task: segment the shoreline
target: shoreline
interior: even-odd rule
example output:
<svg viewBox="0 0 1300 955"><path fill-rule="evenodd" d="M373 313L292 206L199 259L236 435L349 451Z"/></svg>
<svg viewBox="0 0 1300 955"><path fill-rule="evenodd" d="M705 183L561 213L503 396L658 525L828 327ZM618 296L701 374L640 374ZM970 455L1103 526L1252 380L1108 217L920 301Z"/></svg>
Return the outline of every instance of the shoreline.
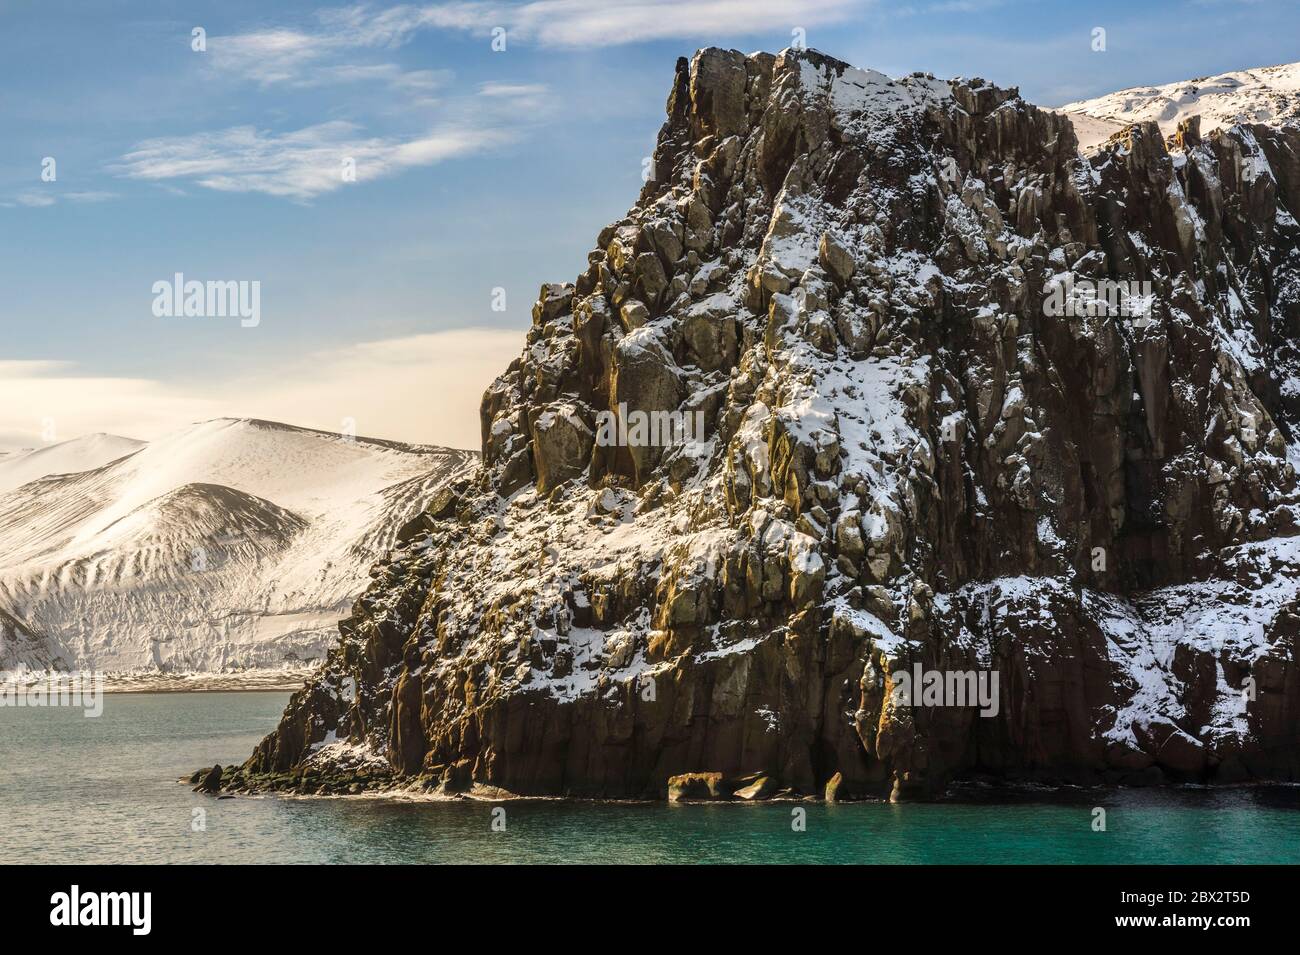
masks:
<svg viewBox="0 0 1300 955"><path fill-rule="evenodd" d="M1170 781L1149 785L1132 785L1036 780L957 779L927 798L892 799L886 794L831 797L808 793L783 792L750 798L734 796L669 798L662 796L593 796L517 793L488 784L474 783L460 790L426 778L405 778L362 772L331 774L292 772L260 775L247 773L241 764L222 774L216 789L204 789L207 768L179 778L176 783L191 786L192 791L220 799L240 798L335 799L365 799L402 802L541 802L644 805L879 804L936 804L963 805L1029 803L1089 803L1113 794L1152 791L1206 792L1239 790L1300 788L1300 782L1261 779L1218 783Z"/></svg>
<svg viewBox="0 0 1300 955"><path fill-rule="evenodd" d="M248 674L197 674L180 677L132 676L106 676L103 689L106 694L142 693L249 692L293 692L303 687L311 678L312 672L297 673L277 672L258 675Z"/></svg>
<svg viewBox="0 0 1300 955"><path fill-rule="evenodd" d="M458 793L446 793L403 787L367 789L359 792L304 792L293 789L258 789L239 791L197 792L215 799L283 799L296 801L333 800L423 803L557 803L578 805L591 804L629 806L711 806L814 805L837 806L868 805L909 806L928 805L977 806L982 804L1009 805L1019 803L1070 803L1070 797L1079 797L1081 805L1091 800L1082 797L1099 797L1120 793L1161 792L1210 792L1263 789L1291 789L1300 787L1300 783L1263 780L1212 785L1197 783L1169 783L1153 786L1060 786L1007 784L987 787L976 793L964 785L935 798L892 801L887 797L860 797L829 800L815 795L770 797L759 799L685 799L536 795L516 794L490 787ZM177 784L191 786L189 777L180 777Z"/></svg>
<svg viewBox="0 0 1300 955"><path fill-rule="evenodd" d="M302 687L302 684L283 685L248 685L184 687L130 687L118 688L107 686L103 689L105 694L146 694L150 693L167 694L189 694L231 692L294 692Z"/></svg>
<svg viewBox="0 0 1300 955"><path fill-rule="evenodd" d="M293 693L303 688L317 672L315 668L297 670L254 670L225 673L215 672L200 672L181 674L78 671L50 671L23 674L20 680L0 681L0 686L12 686L20 688L39 687L75 679L92 685L94 692L106 695L154 693L267 692Z"/></svg>
<svg viewBox="0 0 1300 955"><path fill-rule="evenodd" d="M175 695L200 695L220 693L280 693L293 694L302 688L303 683L287 684L279 685L224 685L181 687L157 686L117 687L105 686L100 693L103 697L112 696Z"/></svg>

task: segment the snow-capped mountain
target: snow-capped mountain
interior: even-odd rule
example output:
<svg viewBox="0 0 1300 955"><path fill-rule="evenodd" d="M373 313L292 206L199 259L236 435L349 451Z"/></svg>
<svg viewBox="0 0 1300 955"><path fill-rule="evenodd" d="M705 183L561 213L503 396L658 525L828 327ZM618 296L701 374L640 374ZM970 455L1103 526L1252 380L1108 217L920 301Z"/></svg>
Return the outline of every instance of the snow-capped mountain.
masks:
<svg viewBox="0 0 1300 955"><path fill-rule="evenodd" d="M1059 107L1061 111L1086 120L1075 119L1075 124L1081 147L1088 149L1130 123L1155 121L1166 135L1171 134L1182 120L1199 114L1203 134L1238 123L1262 123L1277 124L1300 117L1300 62L1231 72L1158 86L1135 87Z"/></svg>
<svg viewBox="0 0 1300 955"><path fill-rule="evenodd" d="M400 526L423 507L438 485L476 458L471 452L352 437L250 419L220 419L200 423L149 444L102 434L0 458L0 665L60 665L116 671L209 671L302 665L322 656L376 558L392 545Z"/></svg>

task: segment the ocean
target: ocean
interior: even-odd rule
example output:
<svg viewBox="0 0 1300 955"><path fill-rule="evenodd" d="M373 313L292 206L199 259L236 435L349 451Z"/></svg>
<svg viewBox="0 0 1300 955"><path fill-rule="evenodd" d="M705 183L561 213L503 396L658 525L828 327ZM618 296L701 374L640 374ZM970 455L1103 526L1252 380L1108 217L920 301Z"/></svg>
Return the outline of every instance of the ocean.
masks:
<svg viewBox="0 0 1300 955"><path fill-rule="evenodd" d="M1120 790L1008 791L963 786L955 798L936 803L893 805L883 803L639 804L556 800L474 801L410 801L388 798L304 799L269 797L217 799L193 793L176 779L203 765L239 763L276 723L289 694L279 692L109 694L102 717L88 720L78 708L0 708L0 863L725 863L1300 863L1300 787L1265 786L1212 789L1192 787Z"/></svg>

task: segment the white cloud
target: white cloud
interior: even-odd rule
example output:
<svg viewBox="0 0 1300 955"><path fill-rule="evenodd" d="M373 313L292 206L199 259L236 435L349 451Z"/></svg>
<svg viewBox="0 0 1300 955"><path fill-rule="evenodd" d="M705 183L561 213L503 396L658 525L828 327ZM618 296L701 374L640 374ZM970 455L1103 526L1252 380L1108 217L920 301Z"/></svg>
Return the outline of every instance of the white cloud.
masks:
<svg viewBox="0 0 1300 955"><path fill-rule="evenodd" d="M0 361L0 382L8 378L20 376L33 376L50 375L71 370L75 367L74 363L61 360L29 360L7 359Z"/></svg>
<svg viewBox="0 0 1300 955"><path fill-rule="evenodd" d="M173 428L177 422L213 417L211 404L205 398L174 393L157 382L148 379L98 376L86 373L66 362L37 361L0 362L0 441L12 448L39 446L47 441L58 441L100 431L135 437L145 434L157 435Z"/></svg>
<svg viewBox="0 0 1300 955"><path fill-rule="evenodd" d="M289 81L297 78L303 68L324 56L328 51L315 36L289 29L273 29L232 36L215 36L210 38L205 62L218 69L266 84Z"/></svg>
<svg viewBox="0 0 1300 955"><path fill-rule="evenodd" d="M548 87L538 83L484 83L474 92L437 99L454 75L447 69L404 69L395 62L356 62L355 52L389 50L407 41L418 30L441 27L470 28L484 10L480 3L428 7L400 6L381 10L353 7L319 13L314 29L274 27L236 35L209 37L205 63L216 70L266 85L285 84L299 89L334 84L379 82L387 85L389 95L357 104L361 112L399 118L396 132L386 125L384 135L371 134L359 121L337 119L286 131L245 125L157 137L139 142L107 168L114 174L161 185L188 183L223 192L254 192L304 201L347 185L392 175L406 169L477 153L514 140L520 130L534 123L548 110ZM442 107L434 114L426 107Z"/></svg>
<svg viewBox="0 0 1300 955"><path fill-rule="evenodd" d="M118 193L104 190L88 190L84 191L71 191L63 195L69 201L80 203L95 203L107 201L118 198Z"/></svg>
<svg viewBox="0 0 1300 955"><path fill-rule="evenodd" d="M118 194L110 191L92 190L58 192L53 185L39 190L27 190L16 195L10 200L0 201L0 207L12 208L18 206L33 208L44 208L54 206L60 202L85 203L98 203L118 198Z"/></svg>
<svg viewBox="0 0 1300 955"><path fill-rule="evenodd" d="M216 417L256 417L325 430L341 431L344 419L354 419L360 435L473 449L480 445L478 410L483 391L522 349L525 336L513 330L459 329L363 343L311 353L254 374L220 380L173 381L87 375L71 364L57 361L0 361L0 441L11 447L40 446L46 422L53 423L56 441L100 431L149 440L191 423Z"/></svg>
<svg viewBox="0 0 1300 955"><path fill-rule="evenodd" d="M507 131L464 126L439 128L417 138L365 137L356 124L339 120L278 134L249 126L148 140L138 144L110 169L126 177L150 181L189 180L210 189L228 192L253 192L304 200L346 185L343 163L351 159L357 183L382 177L410 168L475 153L510 140Z"/></svg>
<svg viewBox="0 0 1300 955"><path fill-rule="evenodd" d="M944 0L944 2L935 3L926 10L931 13L977 13L984 12L1004 6L1007 0Z"/></svg>
<svg viewBox="0 0 1300 955"><path fill-rule="evenodd" d="M541 84L515 84L490 81L480 85L479 90L480 95L497 98L514 98L518 99L535 97L546 94L548 88Z"/></svg>
<svg viewBox="0 0 1300 955"><path fill-rule="evenodd" d="M45 207L53 205L57 202L56 196L49 192L45 192L27 191L16 196L15 201L20 205L31 207Z"/></svg>
<svg viewBox="0 0 1300 955"><path fill-rule="evenodd" d="M543 46L566 47L611 46L669 38L722 37L771 32L789 33L797 27L805 28L839 22L870 5L873 0L538 0L497 10L497 16L509 17L506 27Z"/></svg>
<svg viewBox="0 0 1300 955"><path fill-rule="evenodd" d="M323 66L312 75L296 82L296 86L319 86L338 83L383 82L397 93L426 95L446 87L454 75L451 70L404 70L392 63L364 64L344 63L336 65Z"/></svg>
<svg viewBox="0 0 1300 955"><path fill-rule="evenodd" d="M450 73L444 70L405 70L392 61L357 62L357 54L393 50L422 30L458 30L484 35L504 25L509 39L551 47L610 46L657 39L690 37L713 38L769 32L787 33L839 21L875 0L533 0L517 4L471 0L422 6L404 5L378 9L361 5L320 12L310 27L273 27L240 34L209 37L205 64L223 73L267 85L286 84L297 87L373 82L386 83L407 111L437 102L430 95L448 84ZM490 81L479 85L477 96L462 95L445 105L440 127L401 134L367 135L359 124L337 119L289 131L269 131L247 125L151 139L138 143L110 169L126 177L160 183L182 180L223 192L254 192L304 201L345 185L344 160L354 160L356 181L383 177L408 168L475 153L513 139L512 131L533 122L547 107L547 88L539 83Z"/></svg>
<svg viewBox="0 0 1300 955"><path fill-rule="evenodd" d="M404 71L392 63L364 64L337 62L343 57L368 50L395 49L409 40L418 30L434 28L472 28L469 9L479 4L449 4L433 8L420 8L404 5L376 11L360 6L318 12L319 27L304 29L280 27L209 38L205 63L218 71L267 85L284 83L301 86L314 86L330 83L380 80L399 88L417 87L441 71L422 70Z"/></svg>
<svg viewBox="0 0 1300 955"><path fill-rule="evenodd" d="M671 38L717 38L775 32L790 34L792 30L841 22L875 4L876 0L535 0L519 3L472 0L420 6L402 5L380 10L359 6L318 13L319 26L313 30L273 29L209 39L213 65L265 83L289 82L306 83L322 82L321 76L308 76L323 63L348 51L395 48L409 41L418 31L457 30L486 35L495 27L506 27L507 38L552 47L612 46ZM964 0L986 3L991 0Z"/></svg>

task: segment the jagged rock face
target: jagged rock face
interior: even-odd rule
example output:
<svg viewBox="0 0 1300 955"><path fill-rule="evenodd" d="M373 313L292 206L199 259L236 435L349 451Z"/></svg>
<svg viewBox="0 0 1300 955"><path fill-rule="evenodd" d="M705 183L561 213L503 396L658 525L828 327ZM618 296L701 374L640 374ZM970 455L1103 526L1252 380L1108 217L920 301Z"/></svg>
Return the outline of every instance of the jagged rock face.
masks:
<svg viewBox="0 0 1300 955"><path fill-rule="evenodd" d="M1202 140L1193 123L1167 144L1153 123L1131 127L1091 158L1080 158L1070 122L981 81L947 83L919 75L896 81L808 52L749 55L710 48L679 64L649 183L627 218L605 229L576 283L543 288L524 352L483 396L483 467L432 508L363 594L330 661L244 768L250 774L282 773L341 754L386 758L395 776L461 788L472 781L526 794L663 797L671 777L701 772L795 794L925 796L962 773L1128 782L1300 777L1295 422L1300 421L1299 130L1238 126ZM898 674L923 671L997 673L994 713L900 697ZM597 440L604 414L702 413L704 436L678 443ZM1150 283L1149 292L1098 307L1087 283Z"/></svg>

